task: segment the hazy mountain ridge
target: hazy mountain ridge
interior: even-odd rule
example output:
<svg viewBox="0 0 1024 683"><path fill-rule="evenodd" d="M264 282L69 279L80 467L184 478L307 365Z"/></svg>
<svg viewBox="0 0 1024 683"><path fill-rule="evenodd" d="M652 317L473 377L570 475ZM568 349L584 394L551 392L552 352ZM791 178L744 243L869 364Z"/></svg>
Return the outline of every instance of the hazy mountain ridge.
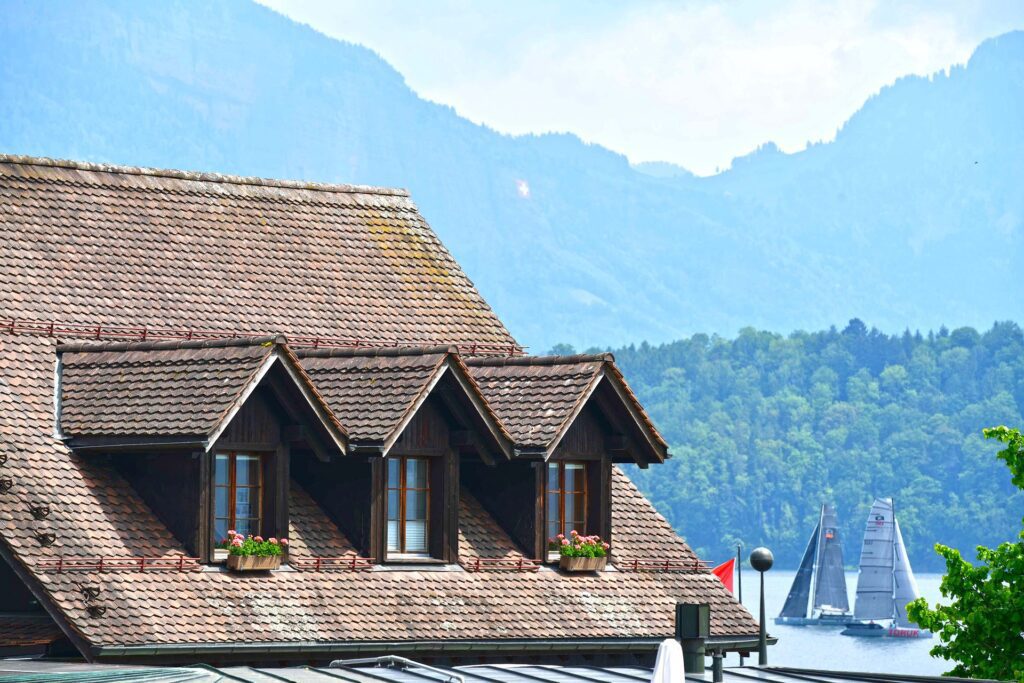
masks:
<svg viewBox="0 0 1024 683"><path fill-rule="evenodd" d="M408 187L431 223L518 339L539 351L558 341L612 346L642 339L665 341L698 330L730 334L746 324L769 329L817 328L858 315L888 330L1024 317L1019 278L1013 273L1024 225L1024 130L1024 33L1009 34L982 44L969 64L929 78L904 78L873 97L844 125L834 141L788 156L767 145L715 177L652 177L620 155L570 135L506 136L462 119L449 107L423 101L408 88L401 75L370 50L328 38L257 5L241 1L208 6L183 2L159 5L116 0L105 4L8 2L0 22L0 151L90 160Z"/></svg>

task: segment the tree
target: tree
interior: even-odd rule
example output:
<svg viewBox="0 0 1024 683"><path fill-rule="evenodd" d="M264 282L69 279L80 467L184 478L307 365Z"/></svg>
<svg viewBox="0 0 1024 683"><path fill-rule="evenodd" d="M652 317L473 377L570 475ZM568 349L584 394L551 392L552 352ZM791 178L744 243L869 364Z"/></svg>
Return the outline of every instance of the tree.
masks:
<svg viewBox="0 0 1024 683"><path fill-rule="evenodd" d="M1015 542L1006 542L993 549L978 545L977 552L978 565L973 565L962 558L958 551L941 544L935 546L936 552L945 559L946 573L941 583L942 595L951 600L950 604L929 607L925 599L920 598L909 604L907 611L910 619L938 636L940 643L931 649L931 654L958 663L948 675L1024 681L1024 552L1024 529ZM1013 485L1024 490L1024 437L1019 430L1002 426L983 430L985 437L1003 442L1007 446L997 455L1010 468Z"/></svg>

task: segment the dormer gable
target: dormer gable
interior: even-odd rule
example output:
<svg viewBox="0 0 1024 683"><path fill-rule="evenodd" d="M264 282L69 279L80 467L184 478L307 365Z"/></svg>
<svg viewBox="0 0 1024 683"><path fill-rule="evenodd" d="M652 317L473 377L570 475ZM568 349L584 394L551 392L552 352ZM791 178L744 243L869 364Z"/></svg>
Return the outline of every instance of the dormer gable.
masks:
<svg viewBox="0 0 1024 683"><path fill-rule="evenodd" d="M611 481L614 463L633 463L642 467L665 461L667 446L617 369L610 354L572 356L473 358L467 362L485 397L516 442L514 462L489 470L479 467L467 468L463 480L507 531L534 557L548 557L548 545L560 534L568 536L572 530L611 541Z"/></svg>
<svg viewBox="0 0 1024 683"><path fill-rule="evenodd" d="M344 462L322 465L307 458L294 472L297 478L322 504L342 530L368 555L382 562L456 561L458 554L459 468L462 457L491 464L511 458L512 440L490 408L454 346L370 349L307 349L299 352L304 367L323 393L330 406L348 430L352 453Z"/></svg>
<svg viewBox="0 0 1024 683"><path fill-rule="evenodd" d="M229 427L259 386L269 386L291 412L302 411L312 418L307 423L318 432L314 438L319 448L345 453L348 435L281 337L253 337L239 339L142 343L64 344L58 346L56 401L57 433L74 451L110 451L158 448L199 448L208 452Z"/></svg>
<svg viewBox="0 0 1024 683"><path fill-rule="evenodd" d="M551 459L587 406L593 406L607 422L613 438L610 450L614 462L632 462L643 467L652 462L662 462L668 457L667 444L649 418L617 367L611 354L532 357L484 357L468 359L467 364L488 402L513 437L517 455Z"/></svg>

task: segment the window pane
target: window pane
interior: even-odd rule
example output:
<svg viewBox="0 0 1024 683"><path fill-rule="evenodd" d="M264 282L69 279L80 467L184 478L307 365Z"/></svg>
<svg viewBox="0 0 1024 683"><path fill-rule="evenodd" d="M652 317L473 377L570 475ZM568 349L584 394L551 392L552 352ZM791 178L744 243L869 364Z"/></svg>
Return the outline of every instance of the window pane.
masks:
<svg viewBox="0 0 1024 683"><path fill-rule="evenodd" d="M549 463L548 468L547 491L555 491L559 489L559 465L556 463Z"/></svg>
<svg viewBox="0 0 1024 683"><path fill-rule="evenodd" d="M255 503L256 493L257 489L243 488L236 488L235 514L236 518L250 517L255 517L257 512Z"/></svg>
<svg viewBox="0 0 1024 683"><path fill-rule="evenodd" d="M399 526L399 522L396 520L389 520L387 524L387 551L399 551L400 547Z"/></svg>
<svg viewBox="0 0 1024 683"><path fill-rule="evenodd" d="M254 520L242 518L237 518L235 522L235 529L239 534L246 535L256 535L259 533L257 525Z"/></svg>
<svg viewBox="0 0 1024 683"><path fill-rule="evenodd" d="M566 516L575 521L578 526L577 531L584 533L580 520L584 520L586 517L584 506L585 506L585 496L581 493L576 494L566 494L566 508L565 512Z"/></svg>
<svg viewBox="0 0 1024 683"><path fill-rule="evenodd" d="M259 457L248 455L236 455L236 485L240 486L251 485L255 486L259 484L260 479L259 474Z"/></svg>
<svg viewBox="0 0 1024 683"><path fill-rule="evenodd" d="M579 463L567 463L565 466L565 490L569 491L582 492L584 489L584 465Z"/></svg>
<svg viewBox="0 0 1024 683"><path fill-rule="evenodd" d="M227 532L229 529L229 524L227 519L217 518L215 522L214 542L218 544L227 538Z"/></svg>
<svg viewBox="0 0 1024 683"><path fill-rule="evenodd" d="M219 486L215 488L215 517L227 519L229 516L229 488Z"/></svg>
<svg viewBox="0 0 1024 683"><path fill-rule="evenodd" d="M405 552L415 553L416 552L427 552L426 531L426 521L406 521L405 536L406 545Z"/></svg>
<svg viewBox="0 0 1024 683"><path fill-rule="evenodd" d="M547 528L547 540L555 539L558 534L563 533L560 527L560 523L556 520L548 521Z"/></svg>
<svg viewBox="0 0 1024 683"><path fill-rule="evenodd" d="M400 492L397 490L389 490L387 496L387 520L396 520L399 518L400 512L399 498Z"/></svg>
<svg viewBox="0 0 1024 683"><path fill-rule="evenodd" d="M575 530L580 533L583 533L583 529L577 529L572 523L577 517L571 513L575 508L579 496L576 494L568 492L564 494L565 502L565 510L566 516L565 521L569 531Z"/></svg>
<svg viewBox="0 0 1024 683"><path fill-rule="evenodd" d="M406 493L406 505L405 514L406 520L425 520L427 516L427 491L409 490Z"/></svg>
<svg viewBox="0 0 1024 683"><path fill-rule="evenodd" d="M399 458L388 459L388 471L387 486L390 488L398 488L400 485L400 466L401 462Z"/></svg>
<svg viewBox="0 0 1024 683"><path fill-rule="evenodd" d="M549 521L558 521L560 516L560 494L556 493L549 493L547 496L547 517Z"/></svg>
<svg viewBox="0 0 1024 683"><path fill-rule="evenodd" d="M406 486L409 488L427 488L427 461L419 458L410 458L406 460Z"/></svg>
<svg viewBox="0 0 1024 683"><path fill-rule="evenodd" d="M223 454L217 454L215 460L215 484L227 486L229 482L228 463L228 456Z"/></svg>

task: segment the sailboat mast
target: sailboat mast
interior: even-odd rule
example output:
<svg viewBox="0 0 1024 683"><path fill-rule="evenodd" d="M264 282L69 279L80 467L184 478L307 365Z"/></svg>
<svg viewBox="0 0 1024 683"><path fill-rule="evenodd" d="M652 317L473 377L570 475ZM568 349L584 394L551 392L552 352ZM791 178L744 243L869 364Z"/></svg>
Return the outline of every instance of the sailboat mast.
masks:
<svg viewBox="0 0 1024 683"><path fill-rule="evenodd" d="M897 586L896 577L897 554L899 550L898 536L896 532L896 526L895 503L894 499L890 498L892 522L893 528L893 538L892 542L893 546L891 573L891 585L892 589L891 594L892 598L891 603L893 624L894 626L897 618L896 591Z"/></svg>
<svg viewBox="0 0 1024 683"><path fill-rule="evenodd" d="M819 521L816 531L817 534L815 554L811 572L811 584L808 599L808 604L807 617L814 617L815 599L819 577L819 568L822 551L823 518L825 506L822 504L819 514Z"/></svg>

